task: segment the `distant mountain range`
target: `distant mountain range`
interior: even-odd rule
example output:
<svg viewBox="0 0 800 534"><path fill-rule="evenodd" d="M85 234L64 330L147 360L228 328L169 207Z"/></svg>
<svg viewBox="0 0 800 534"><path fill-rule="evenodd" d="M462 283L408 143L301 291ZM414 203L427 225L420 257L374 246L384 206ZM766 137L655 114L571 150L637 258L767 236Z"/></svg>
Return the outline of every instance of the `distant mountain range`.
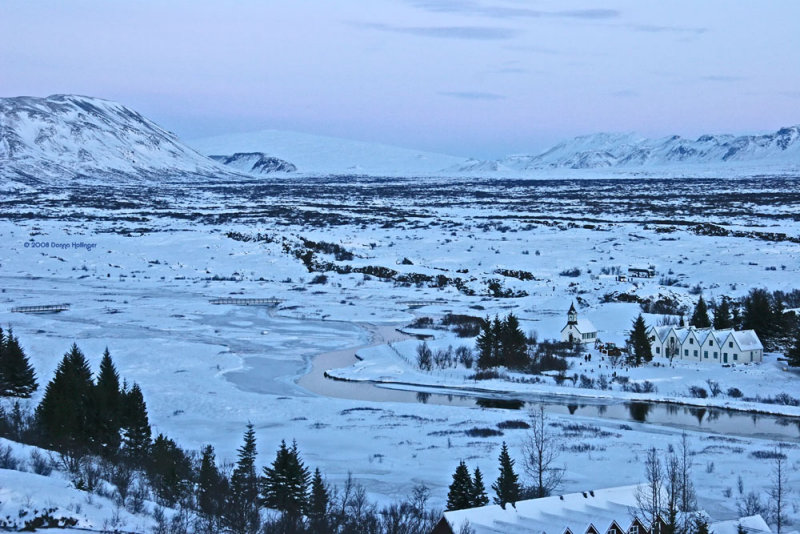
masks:
<svg viewBox="0 0 800 534"><path fill-rule="evenodd" d="M537 155L516 155L489 161L471 160L450 170L458 172L538 171L552 169L619 169L623 170L671 168L675 169L699 166L714 168L759 164L800 168L800 125L780 129L775 133L760 135L704 135L694 139L687 139L677 136L655 139L648 139L632 134L611 134L603 133L579 137L560 143Z"/></svg>
<svg viewBox="0 0 800 534"><path fill-rule="evenodd" d="M675 136L652 140L631 134L594 134L563 142L537 155L515 155L496 160L477 160L374 143L274 130L211 137L184 143L173 134L122 104L96 98L70 95L54 95L46 98L20 97L0 99L0 185L18 187L85 182L139 182L236 180L275 174L313 176L342 175L398 176L555 177L594 170L591 176L677 175L700 176L702 171L733 176L778 173L800 175L800 126L787 127L765 135L705 135L693 140Z"/></svg>
<svg viewBox="0 0 800 534"><path fill-rule="evenodd" d="M369 142L280 130L263 130L254 132L230 134L186 141L189 145L204 154L209 155L256 152L287 160L296 166L299 174L317 176L334 175L407 176L405 177L442 175L442 170L464 164L465 158Z"/></svg>
<svg viewBox="0 0 800 534"><path fill-rule="evenodd" d="M269 174L279 172L284 172L289 173L298 170L295 165L279 158L269 156L260 152L248 152L246 153L237 153L228 156L222 155L211 155L210 158L229 167L251 174Z"/></svg>

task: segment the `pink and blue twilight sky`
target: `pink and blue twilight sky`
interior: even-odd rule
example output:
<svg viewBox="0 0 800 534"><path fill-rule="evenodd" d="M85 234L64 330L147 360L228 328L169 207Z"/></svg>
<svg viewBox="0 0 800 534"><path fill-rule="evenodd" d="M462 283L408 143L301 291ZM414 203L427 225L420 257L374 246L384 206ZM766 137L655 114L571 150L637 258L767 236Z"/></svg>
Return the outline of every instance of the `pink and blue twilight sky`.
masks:
<svg viewBox="0 0 800 534"><path fill-rule="evenodd" d="M464 156L489 157L538 151L564 138L603 131L693 137L705 133L758 133L800 123L800 2L794 0L747 1L743 0L614 0L606 2L533 0L217 0L4 0L0 6L0 96L74 93L111 99L132 107L185 139L264 129L290 130L386 143Z"/></svg>

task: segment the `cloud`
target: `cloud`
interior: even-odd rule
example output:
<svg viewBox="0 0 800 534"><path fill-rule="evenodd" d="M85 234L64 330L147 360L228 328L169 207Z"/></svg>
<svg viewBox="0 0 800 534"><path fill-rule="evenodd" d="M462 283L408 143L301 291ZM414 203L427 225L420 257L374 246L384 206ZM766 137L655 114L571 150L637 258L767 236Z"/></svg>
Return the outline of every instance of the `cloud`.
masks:
<svg viewBox="0 0 800 534"><path fill-rule="evenodd" d="M494 101L499 100L503 100L507 97L499 94L486 92L462 91L454 91L452 92L440 92L439 95L456 98L472 100L489 100Z"/></svg>
<svg viewBox="0 0 800 534"><path fill-rule="evenodd" d="M490 5L484 5L478 2L466 0L440 0L436 1L426 0L408 0L408 2L415 7L433 12L444 13L457 13L473 15L478 15L496 18L543 18L547 17L558 18L593 19L603 19L620 17L620 12L612 9L585 9L554 11L545 11L520 7L506 7Z"/></svg>
<svg viewBox="0 0 800 534"><path fill-rule="evenodd" d="M686 34L699 35L707 32L709 28L701 27L691 27L669 26L657 25L639 24L629 25L633 30L642 32L653 33L671 33Z"/></svg>
<svg viewBox="0 0 800 534"><path fill-rule="evenodd" d="M727 83L743 81L747 78L742 76L724 75L707 75L701 77L701 80L705 81Z"/></svg>
<svg viewBox="0 0 800 534"><path fill-rule="evenodd" d="M374 23L355 23L356 26L366 29L435 38L477 40L506 40L511 39L520 33L518 30L497 27L475 26L442 26L420 27L395 26L386 24Z"/></svg>

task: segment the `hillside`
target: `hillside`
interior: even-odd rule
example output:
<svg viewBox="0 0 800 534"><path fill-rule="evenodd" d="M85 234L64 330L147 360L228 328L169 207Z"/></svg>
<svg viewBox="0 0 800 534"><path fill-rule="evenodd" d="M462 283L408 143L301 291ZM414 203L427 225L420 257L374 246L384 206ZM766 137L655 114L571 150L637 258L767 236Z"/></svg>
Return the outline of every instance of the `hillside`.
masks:
<svg viewBox="0 0 800 534"><path fill-rule="evenodd" d="M0 99L0 178L17 184L34 185L69 182L78 179L123 180L206 179L229 173L223 167L186 146L174 135L133 110L115 102L89 97L70 95L53 95L46 98L18 97Z"/></svg>

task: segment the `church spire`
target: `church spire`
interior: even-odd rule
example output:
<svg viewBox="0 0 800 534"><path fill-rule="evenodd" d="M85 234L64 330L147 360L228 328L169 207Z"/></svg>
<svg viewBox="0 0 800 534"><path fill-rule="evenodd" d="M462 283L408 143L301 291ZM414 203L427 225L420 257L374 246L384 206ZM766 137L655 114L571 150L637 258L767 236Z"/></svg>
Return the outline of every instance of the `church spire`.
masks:
<svg viewBox="0 0 800 534"><path fill-rule="evenodd" d="M573 302L570 307L568 311L568 325L576 325L577 323L577 312L574 306L574 302Z"/></svg>

